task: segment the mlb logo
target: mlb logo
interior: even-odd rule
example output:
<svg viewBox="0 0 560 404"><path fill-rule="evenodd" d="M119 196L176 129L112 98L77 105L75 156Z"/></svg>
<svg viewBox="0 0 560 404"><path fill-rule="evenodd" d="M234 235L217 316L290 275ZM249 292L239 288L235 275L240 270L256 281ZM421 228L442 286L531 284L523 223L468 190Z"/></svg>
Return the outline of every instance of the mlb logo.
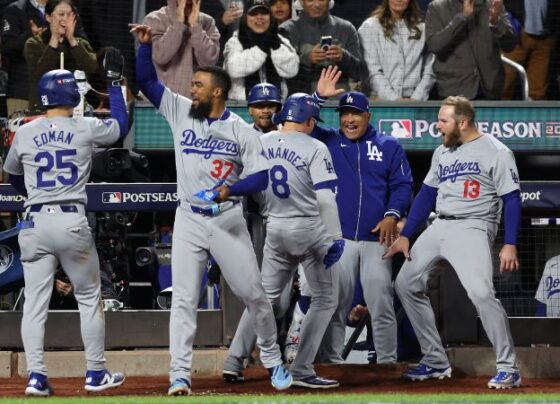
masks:
<svg viewBox="0 0 560 404"><path fill-rule="evenodd" d="M412 138L412 120L408 119L380 119L379 122L379 132L388 134L396 138Z"/></svg>
<svg viewBox="0 0 560 404"><path fill-rule="evenodd" d="M104 203L108 203L112 204L117 203L121 203L122 201L121 192L103 192L102 197L102 202Z"/></svg>

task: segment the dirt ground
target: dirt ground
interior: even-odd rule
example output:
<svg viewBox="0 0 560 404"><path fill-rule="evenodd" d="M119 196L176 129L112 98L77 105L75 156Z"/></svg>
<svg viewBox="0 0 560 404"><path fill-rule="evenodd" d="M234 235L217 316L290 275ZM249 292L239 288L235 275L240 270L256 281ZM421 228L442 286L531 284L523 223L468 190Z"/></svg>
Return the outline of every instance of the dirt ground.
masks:
<svg viewBox="0 0 560 404"><path fill-rule="evenodd" d="M379 365L352 365L324 366L320 365L315 368L320 376L340 380L341 387L330 391L338 393L410 393L414 394L447 393L486 393L490 391L486 385L489 377L468 377L455 372L452 378L443 380L430 380L422 382L413 382L401 379L400 375L405 368L404 365L383 366ZM245 382L237 384L229 384L223 381L221 377L193 377L193 394L198 395L253 394L274 394L278 392L271 386L266 370L260 366L245 369ZM167 377L128 377L122 387L102 393L106 395L135 395L156 396L165 395L168 387ZM57 396L83 396L88 395L83 388L84 378L56 378L49 380ZM523 387L508 391L514 393L560 393L560 385L556 379L523 379ZM0 379L0 396L22 396L26 383L26 379L16 377L7 379ZM313 392L308 389L294 387L284 393L289 394L299 394Z"/></svg>

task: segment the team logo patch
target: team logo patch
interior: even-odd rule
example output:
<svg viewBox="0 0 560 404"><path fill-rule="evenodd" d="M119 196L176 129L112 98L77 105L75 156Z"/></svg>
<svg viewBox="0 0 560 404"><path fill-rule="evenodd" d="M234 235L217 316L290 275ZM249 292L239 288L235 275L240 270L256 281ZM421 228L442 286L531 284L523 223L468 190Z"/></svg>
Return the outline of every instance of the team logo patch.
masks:
<svg viewBox="0 0 560 404"><path fill-rule="evenodd" d="M111 204L120 203L122 202L122 196L121 192L103 192L102 195L102 202L105 203Z"/></svg>
<svg viewBox="0 0 560 404"><path fill-rule="evenodd" d="M388 134L396 138L412 138L412 120L408 119L379 119L379 132Z"/></svg>
<svg viewBox="0 0 560 404"><path fill-rule="evenodd" d="M8 270L13 262L14 258L14 254L12 250L12 249L5 245L0 245L0 274L1 274Z"/></svg>

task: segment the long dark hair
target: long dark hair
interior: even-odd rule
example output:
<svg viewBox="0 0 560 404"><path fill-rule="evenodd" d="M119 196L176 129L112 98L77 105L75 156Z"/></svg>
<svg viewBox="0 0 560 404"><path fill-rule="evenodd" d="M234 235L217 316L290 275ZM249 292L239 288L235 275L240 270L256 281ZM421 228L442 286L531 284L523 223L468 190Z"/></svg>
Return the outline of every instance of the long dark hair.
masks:
<svg viewBox="0 0 560 404"><path fill-rule="evenodd" d="M76 14L78 14L76 9L72 1L73 0L48 0L45 6L45 15L51 15L59 4L64 3L68 4L72 9L72 11Z"/></svg>
<svg viewBox="0 0 560 404"><path fill-rule="evenodd" d="M411 32L409 39L419 40L421 36L421 32L417 25L423 21L422 15L417 5L415 0L410 0L410 2L402 17L406 25ZM384 0L372 13L369 17L377 17L383 29L385 39L392 40L392 37L394 29L394 21L393 21L389 5L389 0Z"/></svg>
<svg viewBox="0 0 560 404"><path fill-rule="evenodd" d="M69 5L76 16L76 27L74 35L84 39L88 39L86 34L80 17L77 9L71 0L48 0L45 6L45 15L51 15L54 11L57 6L63 3L65 3ZM46 44L49 41L51 36L50 27L48 23L47 28L41 35L41 36Z"/></svg>

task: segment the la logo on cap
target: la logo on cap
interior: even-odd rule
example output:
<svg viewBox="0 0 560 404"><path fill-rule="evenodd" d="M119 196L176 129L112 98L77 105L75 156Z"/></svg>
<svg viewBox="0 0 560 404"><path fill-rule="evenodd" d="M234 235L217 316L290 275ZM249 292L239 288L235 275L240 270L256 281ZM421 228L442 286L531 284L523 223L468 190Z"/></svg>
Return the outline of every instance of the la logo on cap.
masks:
<svg viewBox="0 0 560 404"><path fill-rule="evenodd" d="M262 91L264 95L269 95L270 93L269 89L265 86L263 84Z"/></svg>
<svg viewBox="0 0 560 404"><path fill-rule="evenodd" d="M348 95L346 101L346 103L351 103L349 104L353 103L353 99L351 95Z"/></svg>

